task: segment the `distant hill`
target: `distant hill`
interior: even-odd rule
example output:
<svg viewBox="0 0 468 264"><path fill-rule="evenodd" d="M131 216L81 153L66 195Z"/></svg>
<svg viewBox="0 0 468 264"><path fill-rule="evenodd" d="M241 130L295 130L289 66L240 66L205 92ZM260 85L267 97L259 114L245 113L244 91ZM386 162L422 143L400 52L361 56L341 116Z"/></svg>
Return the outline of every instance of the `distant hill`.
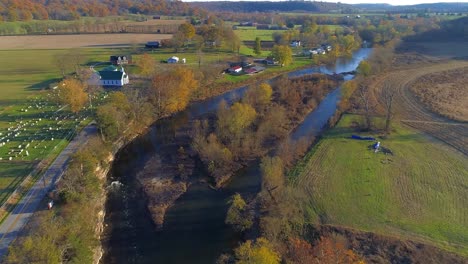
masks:
<svg viewBox="0 0 468 264"><path fill-rule="evenodd" d="M453 13L468 12L468 3L443 3L425 4L413 5L395 6L388 4L356 4L352 5L339 3L312 1L232 1L211 1L209 2L189 2L189 6L202 8L206 10L218 12L241 12L245 13L256 12L297 12L330 13L344 13L387 12L449 12Z"/></svg>
<svg viewBox="0 0 468 264"><path fill-rule="evenodd" d="M56 19L57 20L75 20L82 16L103 17L114 15L133 14L168 15L188 15L193 11L188 4L177 0L19 0L0 0L0 21L28 21L33 19L38 20Z"/></svg>
<svg viewBox="0 0 468 264"><path fill-rule="evenodd" d="M242 12L246 13L253 12L293 12L297 11L322 13L339 12L345 9L351 9L352 5L343 4L339 3L319 2L291 1L242 1L238 2L230 1L215 1L211 2L192 2L188 3L190 6L202 8L209 11L226 12Z"/></svg>
<svg viewBox="0 0 468 264"><path fill-rule="evenodd" d="M455 13L464 12L468 12L468 3L432 3L428 4L408 5L396 6L386 4L356 4L352 6L359 9L362 11L400 12L416 12L420 11L429 12L450 12Z"/></svg>

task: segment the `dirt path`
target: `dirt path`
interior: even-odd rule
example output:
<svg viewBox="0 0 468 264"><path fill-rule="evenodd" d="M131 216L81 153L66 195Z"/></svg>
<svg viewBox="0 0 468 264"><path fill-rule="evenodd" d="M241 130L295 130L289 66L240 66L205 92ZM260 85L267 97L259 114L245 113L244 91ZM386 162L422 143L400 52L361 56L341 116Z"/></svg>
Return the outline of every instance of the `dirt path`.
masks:
<svg viewBox="0 0 468 264"><path fill-rule="evenodd" d="M468 123L462 122L454 121L431 112L420 103L410 90L411 84L419 78L425 75L437 72L450 70L468 66L468 61L451 61L410 69L395 71L382 76L372 84L377 94L381 93L383 89L396 88L398 94L395 98L395 110L401 122L436 138L466 155L468 155Z"/></svg>

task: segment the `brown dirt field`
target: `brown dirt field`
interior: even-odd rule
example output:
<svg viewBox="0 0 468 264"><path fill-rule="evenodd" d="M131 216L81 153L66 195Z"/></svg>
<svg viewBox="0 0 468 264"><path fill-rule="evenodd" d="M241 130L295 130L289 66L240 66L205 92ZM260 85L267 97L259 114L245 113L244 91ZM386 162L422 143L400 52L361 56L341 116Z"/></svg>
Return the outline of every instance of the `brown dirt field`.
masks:
<svg viewBox="0 0 468 264"><path fill-rule="evenodd" d="M407 125L417 129L438 139L464 154L468 156L468 123L454 121L434 113L427 109L416 97L410 90L413 83L423 76L439 72L448 71L468 67L468 61L449 61L434 64L422 65L419 67L413 67L409 69L393 71L380 76L371 83L377 95L381 93L383 89L397 88L397 94L394 101L394 107L401 122Z"/></svg>
<svg viewBox="0 0 468 264"><path fill-rule="evenodd" d="M59 49L72 48L95 47L105 47L128 46L134 44L141 44L146 42L166 39L170 39L173 35L169 34L79 34L77 35L44 35L22 36L0 36L0 49L6 50L7 49Z"/></svg>
<svg viewBox="0 0 468 264"><path fill-rule="evenodd" d="M433 264L446 263L457 264L468 263L468 259L430 245L420 243L415 241L407 240L403 240L387 236L378 235L370 232L364 232L344 227L325 225L321 225L316 231L316 236L334 236L338 235L344 237L351 249L363 257L367 263L392 263L399 264L404 263Z"/></svg>
<svg viewBox="0 0 468 264"><path fill-rule="evenodd" d="M460 121L468 121L468 91L467 87L468 79L468 67L458 69L430 74L421 77L412 85L411 90L424 105L433 111L449 118Z"/></svg>

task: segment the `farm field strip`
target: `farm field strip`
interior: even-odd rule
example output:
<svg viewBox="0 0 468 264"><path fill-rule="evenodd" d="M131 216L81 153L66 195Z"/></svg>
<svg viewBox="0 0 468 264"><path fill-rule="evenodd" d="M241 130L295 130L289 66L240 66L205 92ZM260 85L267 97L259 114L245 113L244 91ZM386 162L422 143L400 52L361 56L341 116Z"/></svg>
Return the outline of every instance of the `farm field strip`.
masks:
<svg viewBox="0 0 468 264"><path fill-rule="evenodd" d="M91 47L114 47L131 46L137 44L142 44L151 41L169 39L173 36L170 34L145 34L123 33L118 34L90 34L68 35L40 35L18 36L0 36L0 50L17 49L65 49Z"/></svg>

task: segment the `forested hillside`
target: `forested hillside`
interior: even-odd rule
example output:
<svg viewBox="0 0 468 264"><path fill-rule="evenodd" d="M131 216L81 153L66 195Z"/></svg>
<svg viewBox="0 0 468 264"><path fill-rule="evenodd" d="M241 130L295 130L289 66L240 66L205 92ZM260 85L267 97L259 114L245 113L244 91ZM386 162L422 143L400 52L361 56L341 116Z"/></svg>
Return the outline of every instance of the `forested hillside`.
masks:
<svg viewBox="0 0 468 264"><path fill-rule="evenodd" d="M214 11L244 12L290 12L294 11L309 12L350 12L353 7L349 5L338 3L319 2L279 1L280 2L262 1L254 2L248 1L234 2L221 1L217 2L196 2L190 3L191 6L203 8L207 10Z"/></svg>
<svg viewBox="0 0 468 264"><path fill-rule="evenodd" d="M182 1L150 0L0 0L0 21L26 21L34 19L41 20L51 19L60 20L73 20L83 16L98 17L103 17L111 15L118 15L131 13L136 14L180 15L191 15L195 11Z"/></svg>

